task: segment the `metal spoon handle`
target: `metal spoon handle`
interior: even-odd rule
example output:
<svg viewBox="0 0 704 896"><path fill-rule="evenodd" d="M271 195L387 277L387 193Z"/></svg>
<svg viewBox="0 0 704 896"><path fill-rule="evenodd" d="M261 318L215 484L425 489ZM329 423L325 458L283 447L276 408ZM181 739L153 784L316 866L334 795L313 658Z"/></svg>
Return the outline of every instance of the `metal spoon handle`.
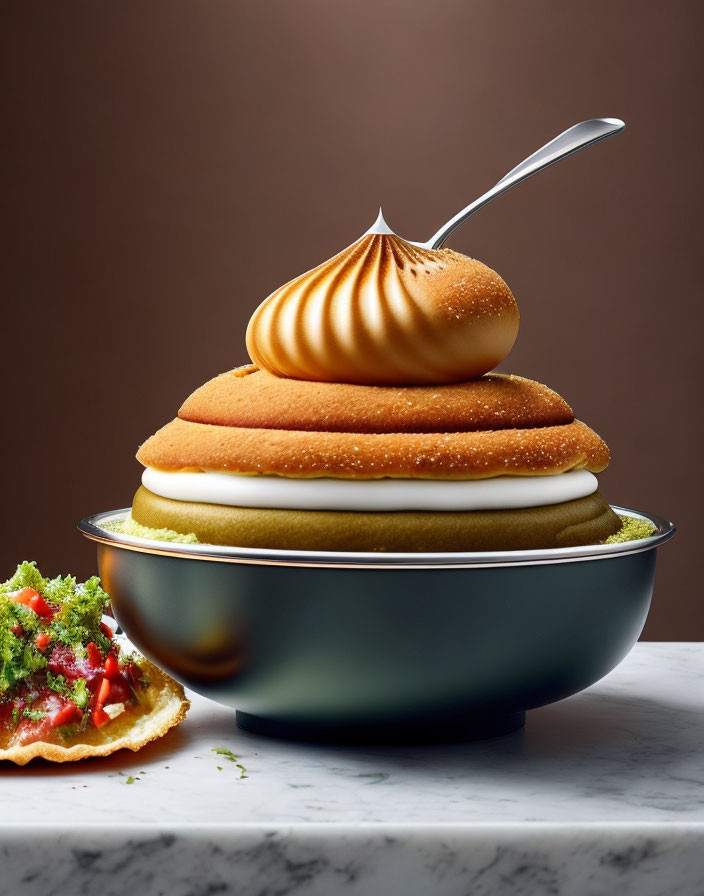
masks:
<svg viewBox="0 0 704 896"><path fill-rule="evenodd" d="M464 220L498 196L512 187L558 161L590 145L622 131L625 127L625 123L619 119L606 118L583 121L571 127L546 144L510 171L492 188L458 213L438 230L423 246L432 249L440 248L447 239Z"/></svg>

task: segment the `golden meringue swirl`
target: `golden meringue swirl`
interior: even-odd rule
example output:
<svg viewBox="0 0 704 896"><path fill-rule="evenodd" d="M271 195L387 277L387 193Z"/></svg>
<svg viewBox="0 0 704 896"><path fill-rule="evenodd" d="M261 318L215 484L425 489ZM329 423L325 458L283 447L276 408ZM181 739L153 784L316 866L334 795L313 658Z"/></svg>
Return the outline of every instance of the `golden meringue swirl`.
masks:
<svg viewBox="0 0 704 896"><path fill-rule="evenodd" d="M509 352L518 333L519 311L513 295L501 277L482 263L449 249L433 250L417 246L382 228L383 232L369 232L331 259L277 289L254 312L247 330L247 346L252 362L278 376L314 381L385 385L434 384L460 382L476 378L497 366Z"/></svg>

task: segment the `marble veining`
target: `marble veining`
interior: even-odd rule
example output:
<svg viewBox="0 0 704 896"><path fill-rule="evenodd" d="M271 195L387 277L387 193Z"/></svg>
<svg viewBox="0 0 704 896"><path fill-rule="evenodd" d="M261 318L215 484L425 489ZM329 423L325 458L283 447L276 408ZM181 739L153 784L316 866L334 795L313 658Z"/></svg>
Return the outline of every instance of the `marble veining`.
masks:
<svg viewBox="0 0 704 896"><path fill-rule="evenodd" d="M182 727L139 753L59 767L37 762L23 769L0 765L0 894L124 894L190 896L223 893L287 896L291 894L449 894L621 894L691 896L704 893L704 644L640 644L613 673L582 694L528 714L526 730L490 741L433 747L377 748L323 747L268 740L236 730L232 712L195 696L189 717ZM231 748L246 768L247 778L225 757L212 752L213 747Z"/></svg>

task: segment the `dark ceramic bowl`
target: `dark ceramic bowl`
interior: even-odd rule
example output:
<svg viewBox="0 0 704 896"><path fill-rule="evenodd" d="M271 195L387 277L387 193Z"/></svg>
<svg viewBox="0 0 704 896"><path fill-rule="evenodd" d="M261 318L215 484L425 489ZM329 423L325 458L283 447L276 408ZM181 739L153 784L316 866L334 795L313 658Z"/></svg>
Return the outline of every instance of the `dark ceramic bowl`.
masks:
<svg viewBox="0 0 704 896"><path fill-rule="evenodd" d="M125 510L99 514L81 521L79 529L97 543L99 571L119 622L135 645L148 657L193 691L236 709L240 726L263 733L317 740L442 740L497 735L522 726L526 710L565 698L591 685L612 670L632 648L644 625L653 589L657 548L675 534L674 525L657 517L615 507L617 512L648 519L657 527L654 536L624 544L486 553L380 554L286 551L172 544L112 533L102 525L130 512Z"/></svg>

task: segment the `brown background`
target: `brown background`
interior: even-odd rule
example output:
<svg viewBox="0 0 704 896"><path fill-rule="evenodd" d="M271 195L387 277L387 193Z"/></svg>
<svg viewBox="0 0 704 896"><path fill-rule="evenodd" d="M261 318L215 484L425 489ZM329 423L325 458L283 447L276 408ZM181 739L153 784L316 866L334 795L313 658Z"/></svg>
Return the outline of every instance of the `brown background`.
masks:
<svg viewBox="0 0 704 896"><path fill-rule="evenodd" d="M664 639L704 639L698 502L701 498L701 210L702 206L701 29L704 7L700 2L405 2L300 0L275 2L124 2L118 3L4 3L2 37L3 264L1 569L8 575L19 558L36 558L47 572L93 572L95 552L73 529L78 517L129 503L141 471L133 457L139 442L174 414L182 399L206 378L246 360L243 331L251 310L276 286L341 249L369 226L382 202L390 225L409 239L422 238L549 138L578 120L596 116L622 116L627 132L555 167L498 200L462 227L450 244L498 269L514 290L522 310L522 332L505 368L542 380L559 390L612 447L613 463L600 482L609 500L671 517L681 530L661 553L655 599L645 637Z"/></svg>

